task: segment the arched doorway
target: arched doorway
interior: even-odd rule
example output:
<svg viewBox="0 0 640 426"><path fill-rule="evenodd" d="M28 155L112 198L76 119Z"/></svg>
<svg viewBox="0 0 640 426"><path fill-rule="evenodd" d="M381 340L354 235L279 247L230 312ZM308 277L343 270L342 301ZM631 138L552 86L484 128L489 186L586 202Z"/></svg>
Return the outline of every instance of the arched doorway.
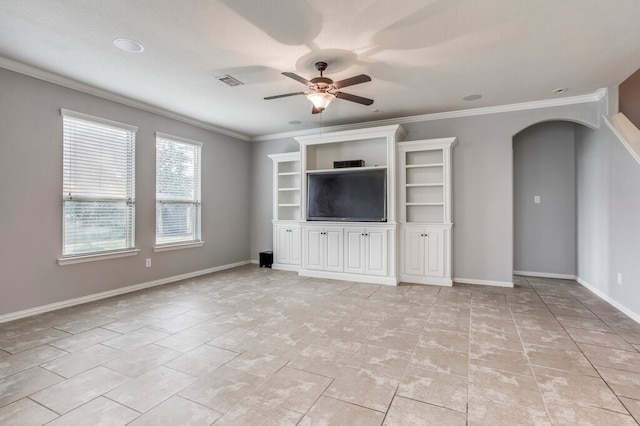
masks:
<svg viewBox="0 0 640 426"><path fill-rule="evenodd" d="M514 258L514 274L558 278L575 278L577 265L577 248L576 127L581 125L566 121L552 121L535 124L519 132L513 137L514 221Z"/></svg>

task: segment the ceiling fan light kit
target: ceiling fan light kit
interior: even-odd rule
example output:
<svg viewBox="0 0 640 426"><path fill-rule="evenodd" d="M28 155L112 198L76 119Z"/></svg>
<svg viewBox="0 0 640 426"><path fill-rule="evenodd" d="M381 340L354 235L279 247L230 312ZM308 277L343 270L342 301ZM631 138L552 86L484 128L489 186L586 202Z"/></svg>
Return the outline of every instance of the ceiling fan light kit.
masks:
<svg viewBox="0 0 640 426"><path fill-rule="evenodd" d="M335 95L327 92L318 92L316 93L311 93L307 95L307 99L311 101L315 109L319 110L320 112L327 108L333 99L335 99Z"/></svg>
<svg viewBox="0 0 640 426"><path fill-rule="evenodd" d="M299 82L306 85L310 91L306 92L298 92L266 97L263 99L268 100L291 96L302 95L306 95L307 99L312 102L313 106L312 111L313 114L320 113L325 110L332 101L336 98L342 99L365 105L371 105L374 101L370 99L342 92L335 90L353 85L371 81L371 79L368 75L362 74L336 82L329 78L323 76L323 72L327 69L327 62L317 62L314 67L320 72L320 76L309 80L290 72L283 72L282 74Z"/></svg>

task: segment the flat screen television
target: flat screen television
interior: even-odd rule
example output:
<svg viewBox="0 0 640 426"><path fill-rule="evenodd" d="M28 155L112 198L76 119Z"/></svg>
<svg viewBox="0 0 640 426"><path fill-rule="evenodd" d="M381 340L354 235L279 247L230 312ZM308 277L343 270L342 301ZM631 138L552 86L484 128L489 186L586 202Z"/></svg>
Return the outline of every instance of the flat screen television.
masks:
<svg viewBox="0 0 640 426"><path fill-rule="evenodd" d="M307 221L343 221L366 222L387 222L386 205L386 173L386 169L368 169L366 170L338 170L327 172L308 174Z"/></svg>

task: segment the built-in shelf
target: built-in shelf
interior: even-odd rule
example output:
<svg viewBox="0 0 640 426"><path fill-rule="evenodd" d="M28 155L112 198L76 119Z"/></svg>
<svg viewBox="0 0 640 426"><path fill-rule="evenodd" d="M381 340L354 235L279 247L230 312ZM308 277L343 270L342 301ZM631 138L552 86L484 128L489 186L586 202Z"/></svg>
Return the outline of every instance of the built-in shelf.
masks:
<svg viewBox="0 0 640 426"><path fill-rule="evenodd" d="M415 168L423 168L438 167L442 167L445 165L441 163L435 163L433 164L419 164L411 165L407 165L404 167L408 169Z"/></svg>
<svg viewBox="0 0 640 426"><path fill-rule="evenodd" d="M301 150L301 200L302 220L299 225L302 238L302 256L299 274L305 276L394 285L398 284L397 257L397 229L396 214L398 210L396 201L397 179L396 143L404 138L406 132L398 125L393 125L297 137ZM366 171L386 171L384 194L386 206L386 222L360 222L352 220L336 221L306 221L309 177L333 173L357 174ZM334 164L341 161L357 161L362 167L335 168ZM328 193L326 202L331 203L332 194ZM428 159L419 163L436 162ZM370 189L362 185L362 191Z"/></svg>
<svg viewBox="0 0 640 426"><path fill-rule="evenodd" d="M354 172L366 170L381 169L387 169L387 166L367 166L363 167L339 168L324 169L314 170L307 170L306 174L311 174L328 173L337 171L344 172Z"/></svg>
<svg viewBox="0 0 640 426"><path fill-rule="evenodd" d="M273 203L274 208L273 217L273 221L296 221L300 219L301 215L301 191L300 152L294 152L292 153L274 154L269 156L273 161L274 169L273 192L274 196Z"/></svg>
<svg viewBox="0 0 640 426"><path fill-rule="evenodd" d="M400 197L399 210L400 232L399 244L400 248L400 279L407 282L451 286L451 248L452 244L451 233L452 226L451 219L451 149L456 141L454 137L428 140L403 142L399 144L399 181Z"/></svg>

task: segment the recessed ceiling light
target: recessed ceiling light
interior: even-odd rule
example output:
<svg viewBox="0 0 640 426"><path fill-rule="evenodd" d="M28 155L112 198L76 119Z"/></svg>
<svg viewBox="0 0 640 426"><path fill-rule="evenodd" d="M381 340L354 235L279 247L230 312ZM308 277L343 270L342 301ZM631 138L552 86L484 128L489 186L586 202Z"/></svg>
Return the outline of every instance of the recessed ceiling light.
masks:
<svg viewBox="0 0 640 426"><path fill-rule="evenodd" d="M473 95L468 95L463 98L463 100L468 101L473 101L478 100L482 98L482 95L476 94L471 94Z"/></svg>
<svg viewBox="0 0 640 426"><path fill-rule="evenodd" d="M116 38L113 42L116 46L122 50L133 53L138 53L144 51L144 47L138 42L130 39L120 38Z"/></svg>
<svg viewBox="0 0 640 426"><path fill-rule="evenodd" d="M552 93L557 94L562 94L566 92L567 90L567 88L558 88L552 91L554 92Z"/></svg>
<svg viewBox="0 0 640 426"><path fill-rule="evenodd" d="M301 123L301 121L295 120L293 121L289 121L288 124L293 125L300 125Z"/></svg>

